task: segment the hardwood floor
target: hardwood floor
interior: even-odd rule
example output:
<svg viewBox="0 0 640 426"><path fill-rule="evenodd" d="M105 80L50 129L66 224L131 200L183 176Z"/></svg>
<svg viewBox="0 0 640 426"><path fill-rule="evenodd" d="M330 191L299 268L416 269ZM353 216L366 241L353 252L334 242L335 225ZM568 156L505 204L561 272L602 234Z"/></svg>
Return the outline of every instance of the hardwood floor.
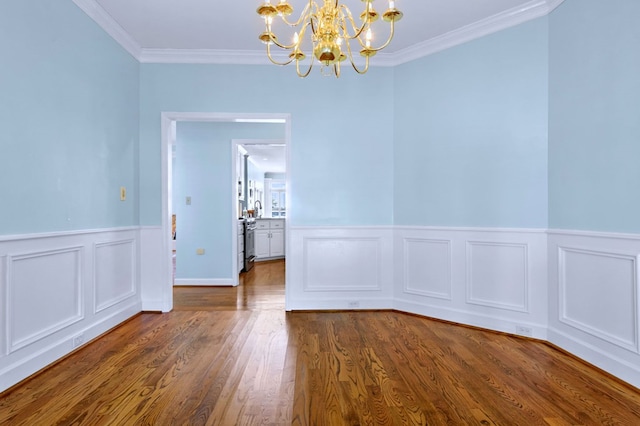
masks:
<svg viewBox="0 0 640 426"><path fill-rule="evenodd" d="M174 289L175 310L168 314L141 314L0 397L0 424L14 425L428 425L640 425L640 392L542 343L395 312L307 312L285 313L283 309L284 262L258 263L238 288L211 288L181 287Z"/></svg>

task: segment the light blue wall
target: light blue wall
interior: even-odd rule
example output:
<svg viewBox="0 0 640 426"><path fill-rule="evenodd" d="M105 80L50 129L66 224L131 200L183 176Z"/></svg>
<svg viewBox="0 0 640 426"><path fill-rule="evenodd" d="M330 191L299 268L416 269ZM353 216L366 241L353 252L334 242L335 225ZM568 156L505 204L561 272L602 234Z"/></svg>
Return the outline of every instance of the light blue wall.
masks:
<svg viewBox="0 0 640 426"><path fill-rule="evenodd" d="M200 123L178 122L173 187L174 203L173 208L177 221L177 238L176 279L230 279L232 275L232 265L236 258L232 255L231 204L233 183L232 176L232 158L231 139L284 139L284 124L211 123ZM205 255L196 255L196 248L205 248ZM191 196L191 205L186 205L186 196Z"/></svg>
<svg viewBox="0 0 640 426"><path fill-rule="evenodd" d="M598 0L568 0L550 16L550 118L549 144L550 228L640 233L640 24L640 2L636 0L619 0L606 2Z"/></svg>
<svg viewBox="0 0 640 426"><path fill-rule="evenodd" d="M394 223L404 225L545 228L547 224L547 34L547 18L542 18L397 67L395 71L395 167Z"/></svg>
<svg viewBox="0 0 640 426"><path fill-rule="evenodd" d="M392 225L393 181L392 163L393 125L393 69L377 67L362 77L346 69L339 79L320 76L318 70L308 79L299 79L292 67L258 66L141 64L140 162L141 224L158 226L161 222L161 168L160 113L164 111L292 113L292 146L290 171L293 210L290 220L293 225Z"/></svg>
<svg viewBox="0 0 640 426"><path fill-rule="evenodd" d="M138 225L137 168L139 77L139 64L71 1L0 1L0 126L2 133L0 144L0 234L15 234ZM124 203L119 200L119 186L127 187L129 197Z"/></svg>

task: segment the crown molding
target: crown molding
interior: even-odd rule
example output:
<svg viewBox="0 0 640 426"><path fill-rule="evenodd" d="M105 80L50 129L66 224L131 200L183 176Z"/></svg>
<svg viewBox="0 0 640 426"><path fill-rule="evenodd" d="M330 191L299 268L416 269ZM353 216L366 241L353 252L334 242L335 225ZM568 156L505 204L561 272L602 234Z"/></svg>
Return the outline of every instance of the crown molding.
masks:
<svg viewBox="0 0 640 426"><path fill-rule="evenodd" d="M546 15L559 6L564 0L533 0L520 6L505 11L447 33L419 43L394 53L394 65L398 65L436 53L447 49L482 37L523 23Z"/></svg>
<svg viewBox="0 0 640 426"><path fill-rule="evenodd" d="M141 63L170 63L193 64L230 64L253 65L265 65L272 64L263 50L236 50L214 49L152 49L146 48L141 50L141 54L139 58ZM288 59L287 55L279 54L273 54L274 59L280 61L284 61Z"/></svg>
<svg viewBox="0 0 640 426"><path fill-rule="evenodd" d="M140 45L94 0L71 0L93 20L131 55L139 62L142 49Z"/></svg>
<svg viewBox="0 0 640 426"><path fill-rule="evenodd" d="M204 49L142 49L138 59L142 63L169 63L192 64L219 64L242 65L274 65L267 56L264 50L226 50ZM376 67L394 66L395 62L392 54L386 53L379 53L375 58L371 60L370 66ZM288 60L288 55L284 52L271 53L274 60L281 62ZM357 66L364 66L363 60L359 58L354 58Z"/></svg>
<svg viewBox="0 0 640 426"><path fill-rule="evenodd" d="M531 0L523 5L513 8L447 33L419 43L394 53L379 53L371 62L371 67L391 67L415 60L479 38L523 23L547 15L565 1L563 0ZM229 50L207 49L153 49L143 48L94 0L71 0L79 7L135 58L142 63L220 64L253 65L272 65L263 50ZM284 61L288 59L287 54L273 54L275 60Z"/></svg>

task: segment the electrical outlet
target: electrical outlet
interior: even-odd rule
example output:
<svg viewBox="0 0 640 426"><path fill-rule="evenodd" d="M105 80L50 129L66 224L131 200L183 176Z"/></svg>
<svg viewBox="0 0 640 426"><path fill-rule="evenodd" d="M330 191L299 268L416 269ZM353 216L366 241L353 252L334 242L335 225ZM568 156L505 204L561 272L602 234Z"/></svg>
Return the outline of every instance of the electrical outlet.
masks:
<svg viewBox="0 0 640 426"><path fill-rule="evenodd" d="M349 301L348 304L348 308L352 309L355 308L359 308L360 306L360 305L359 301Z"/></svg>
<svg viewBox="0 0 640 426"><path fill-rule="evenodd" d="M196 250L196 254L199 255L204 255L205 253L205 249L203 248L199 248Z"/></svg>
<svg viewBox="0 0 640 426"><path fill-rule="evenodd" d="M120 188L120 199L121 201L125 201L126 199L126 187L122 186Z"/></svg>
<svg viewBox="0 0 640 426"><path fill-rule="evenodd" d="M516 334L522 335L523 336L532 337L533 333L532 332L532 328L524 326L516 326Z"/></svg>
<svg viewBox="0 0 640 426"><path fill-rule="evenodd" d="M80 346L84 343L84 334L79 334L73 338L73 348L76 348Z"/></svg>

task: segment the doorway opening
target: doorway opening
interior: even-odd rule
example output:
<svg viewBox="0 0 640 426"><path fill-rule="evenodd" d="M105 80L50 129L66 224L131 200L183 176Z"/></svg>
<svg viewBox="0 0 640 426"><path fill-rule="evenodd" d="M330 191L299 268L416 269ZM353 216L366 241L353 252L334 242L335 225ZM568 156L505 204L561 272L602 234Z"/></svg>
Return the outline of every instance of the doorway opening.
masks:
<svg viewBox="0 0 640 426"><path fill-rule="evenodd" d="M161 114L162 146L162 228L163 250L162 259L164 279L162 283L162 299L163 311L170 311L173 306L173 212L172 193L173 171L172 164L174 147L176 143L176 128L178 122L211 122L244 123L280 123L284 125L284 138L286 165L286 209L290 213L290 181L291 121L290 114L282 113L213 113L165 112ZM237 253L238 246L237 229L238 214L237 191L237 182L235 178L235 167L233 167L233 178L231 184L231 198L229 203L230 219L229 225L232 230L231 246L228 248L231 253ZM233 286L238 284L238 264L234 261L231 268L233 276L229 278ZM288 310L289 274L288 269L285 274L285 309ZM285 235L289 241L289 221L286 221ZM287 241L285 248L288 252L291 245ZM236 151L232 149L234 164Z"/></svg>

